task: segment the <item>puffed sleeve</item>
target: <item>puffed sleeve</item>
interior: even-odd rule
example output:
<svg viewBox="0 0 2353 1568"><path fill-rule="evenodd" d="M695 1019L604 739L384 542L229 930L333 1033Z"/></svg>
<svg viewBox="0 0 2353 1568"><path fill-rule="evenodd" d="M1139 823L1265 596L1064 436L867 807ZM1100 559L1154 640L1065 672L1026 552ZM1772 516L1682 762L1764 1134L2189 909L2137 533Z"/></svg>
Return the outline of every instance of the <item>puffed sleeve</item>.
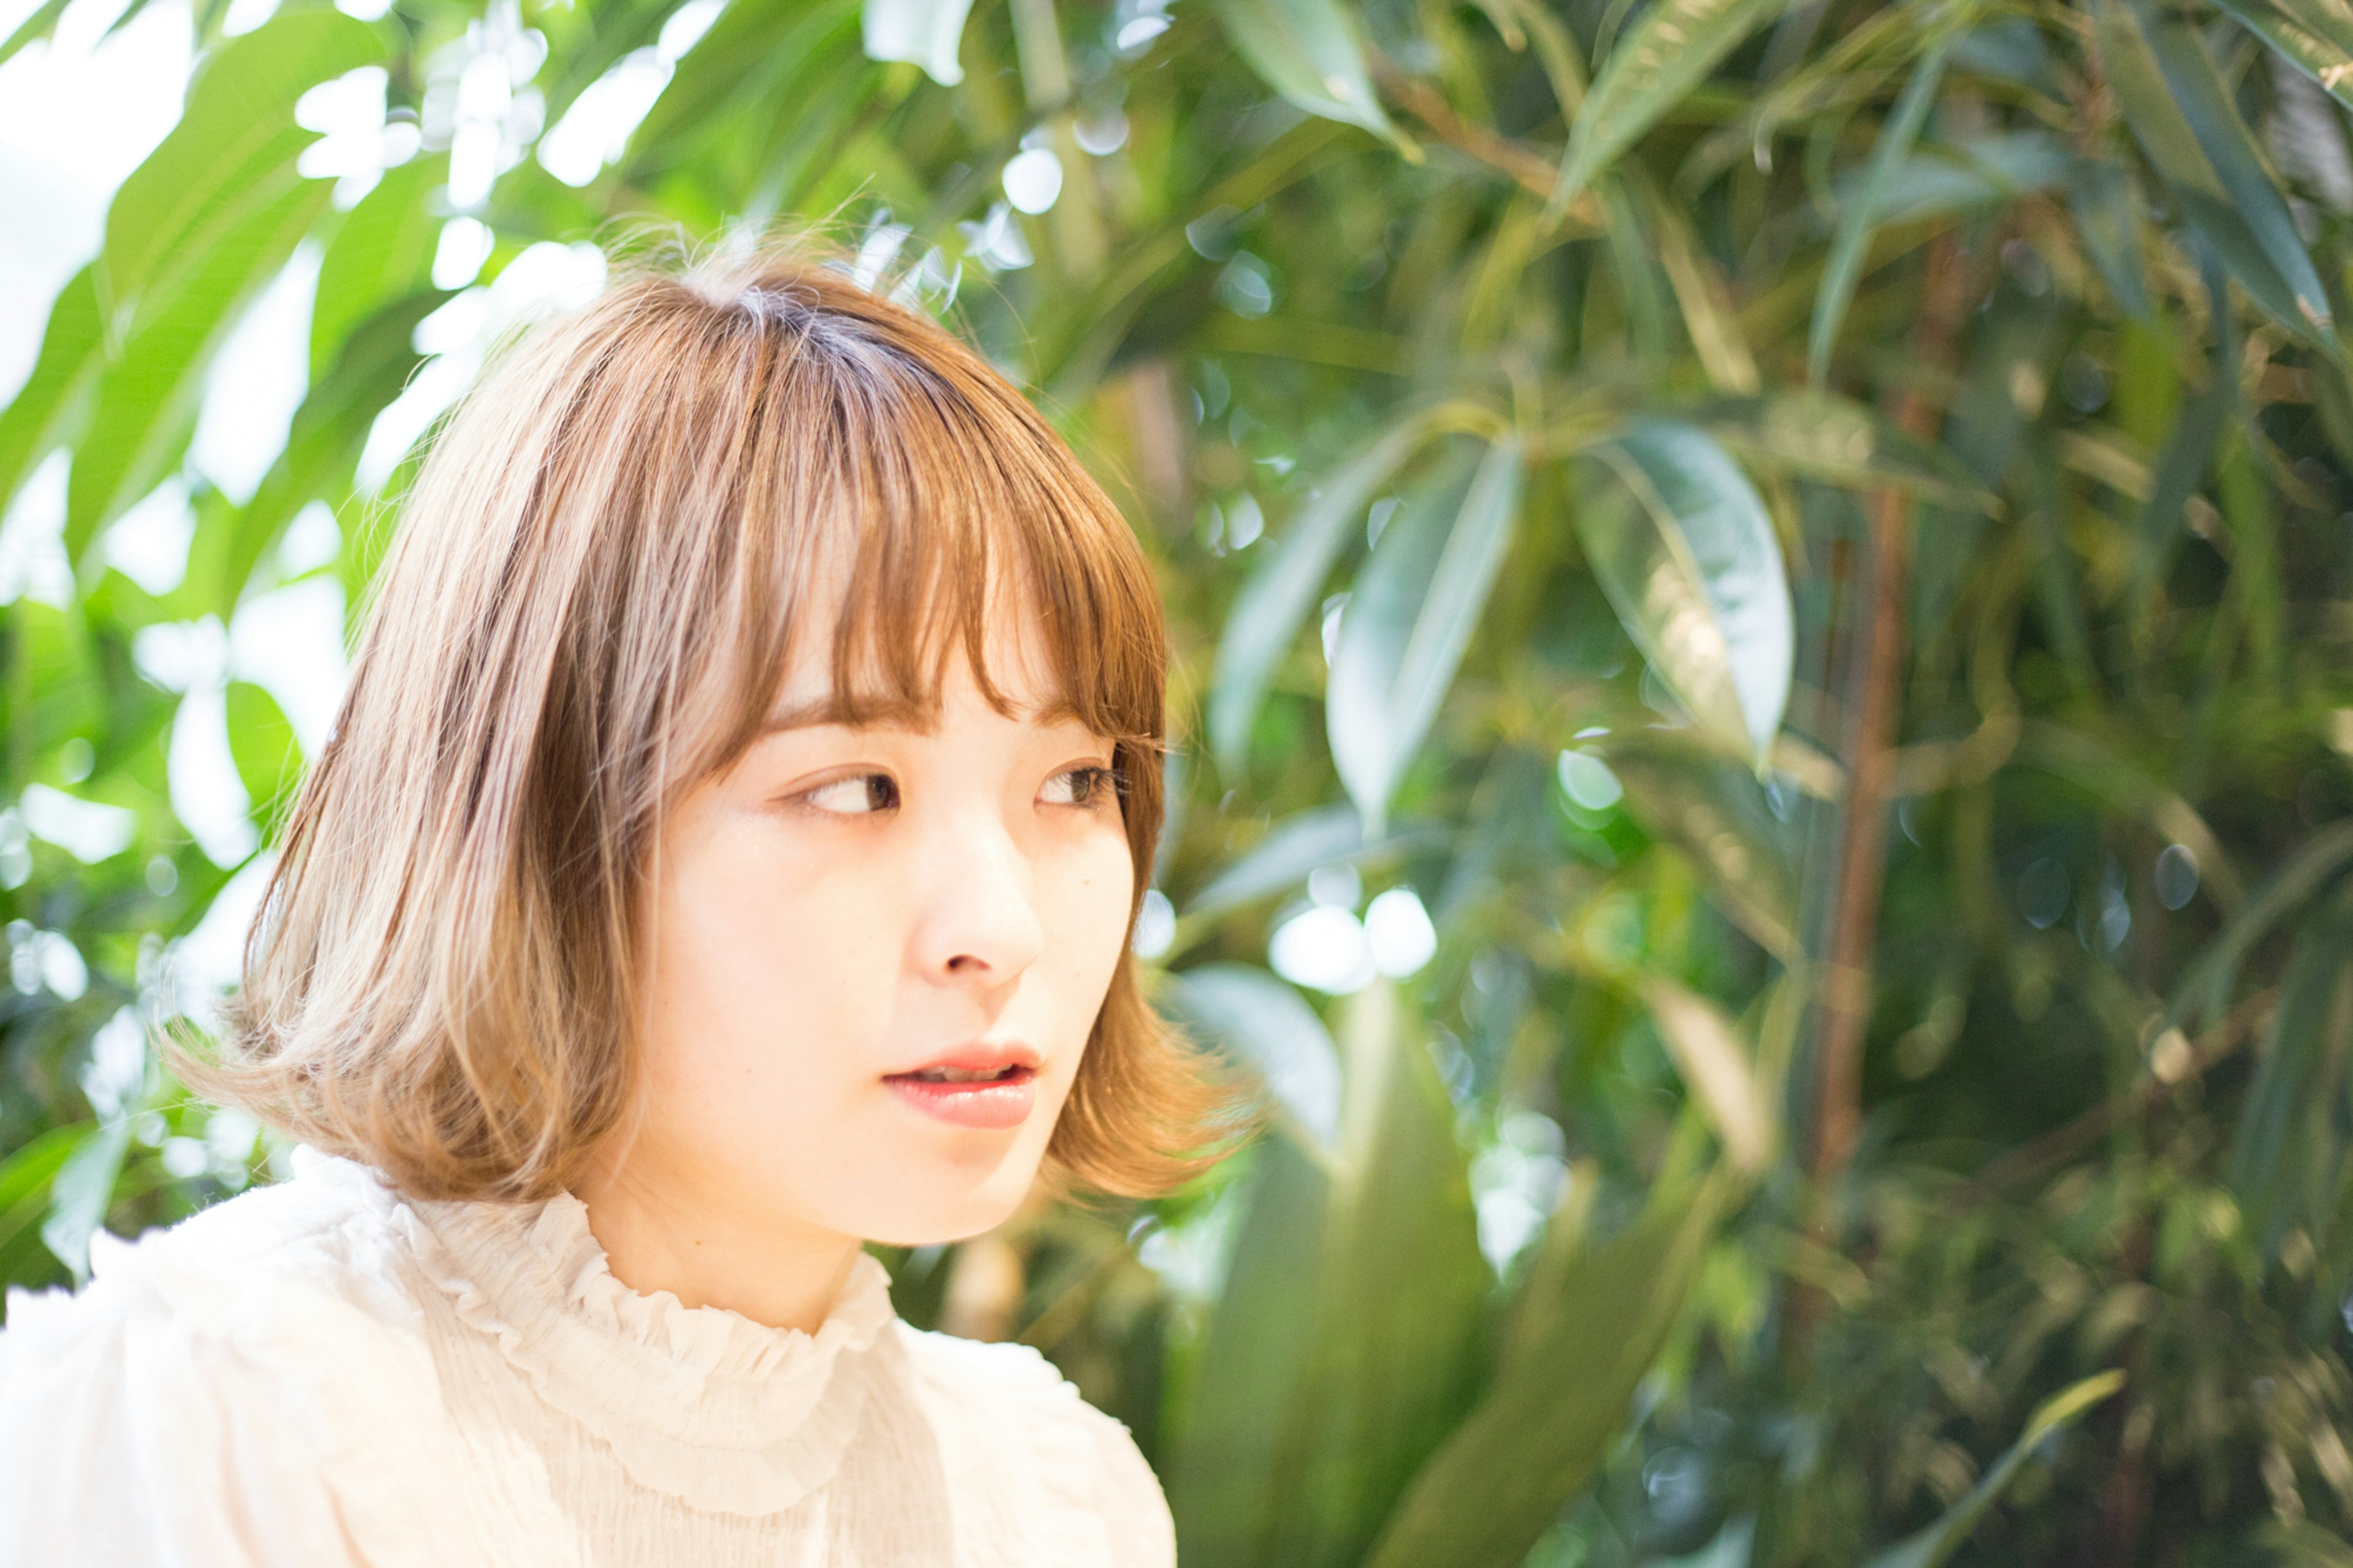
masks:
<svg viewBox="0 0 2353 1568"><path fill-rule="evenodd" d="M1023 1539L1020 1560L1029 1568L1175 1568L1176 1550L1174 1525L1161 1487L1124 1425L1086 1403L1076 1387L1034 1348L1016 1343L980 1343L942 1334L908 1331L902 1337L938 1397L949 1436L963 1429L975 1442L954 1457L968 1474L963 1502L983 1542Z"/></svg>
<svg viewBox="0 0 2353 1568"><path fill-rule="evenodd" d="M0 1568L50 1568L62 1563L188 1568L361 1568L317 1467L305 1462L306 1424L285 1381L234 1329L179 1309L136 1268L99 1280L79 1294L11 1292L6 1330L0 1332ZM100 1240L99 1262L130 1250Z"/></svg>
<svg viewBox="0 0 2353 1568"><path fill-rule="evenodd" d="M1072 1396L1062 1415L1082 1432L1094 1458L1091 1469L1099 1510L1111 1534L1113 1563L1141 1568L1175 1568L1176 1546L1173 1521L1162 1487L1124 1424L1083 1403L1071 1389Z"/></svg>

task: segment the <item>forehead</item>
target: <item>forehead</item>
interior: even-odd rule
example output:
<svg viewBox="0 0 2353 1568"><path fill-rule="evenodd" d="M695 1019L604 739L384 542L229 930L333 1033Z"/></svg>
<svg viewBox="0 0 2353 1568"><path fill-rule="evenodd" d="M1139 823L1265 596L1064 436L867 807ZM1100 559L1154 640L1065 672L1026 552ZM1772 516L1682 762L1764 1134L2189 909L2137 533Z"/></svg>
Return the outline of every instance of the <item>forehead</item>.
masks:
<svg viewBox="0 0 2353 1568"><path fill-rule="evenodd" d="M844 568L828 569L814 605L797 620L764 729L770 731L816 724L891 724L929 731L936 727L943 705L957 691L971 691L1006 718L1042 726L1083 721L1074 707L1057 652L1031 592L1018 587L1008 568L992 563L985 588L964 616L928 617L915 626L892 616L875 627L860 595L869 590Z"/></svg>

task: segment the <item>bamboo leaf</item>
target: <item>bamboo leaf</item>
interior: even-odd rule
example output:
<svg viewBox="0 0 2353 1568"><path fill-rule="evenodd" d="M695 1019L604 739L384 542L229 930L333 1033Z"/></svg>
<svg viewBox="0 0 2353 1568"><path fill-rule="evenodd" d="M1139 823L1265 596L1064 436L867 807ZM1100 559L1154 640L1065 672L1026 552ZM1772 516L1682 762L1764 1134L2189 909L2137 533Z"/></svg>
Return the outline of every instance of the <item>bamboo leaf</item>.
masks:
<svg viewBox="0 0 2353 1568"><path fill-rule="evenodd" d="M1327 688L1326 720L1335 766L1365 822L1367 837L1385 833L1389 798L1429 730L1466 649L1507 551L1517 515L1522 473L1520 444L1508 437L1493 444L1472 471L1466 462L1451 465L1440 479L1419 492L1389 523L1351 592Z"/></svg>
<svg viewBox="0 0 2353 1568"><path fill-rule="evenodd" d="M104 358L104 331L91 268L86 266L69 281L51 307L39 353L28 380L0 416L0 511L4 511L28 474L57 446L75 440L85 419Z"/></svg>
<svg viewBox="0 0 2353 1568"><path fill-rule="evenodd" d="M2353 881L2341 881L2331 897L2302 922L2281 986L2280 1003L2266 1036L2232 1154L2232 1179L2270 1253L2293 1228L2302 1227L2325 1254L2348 1172L2348 1126L2353 1126Z"/></svg>
<svg viewBox="0 0 2353 1568"><path fill-rule="evenodd" d="M1280 1133L1257 1145L1242 1218L1222 1289L1208 1326L1186 1438L1176 1453L1168 1488L1183 1561L1243 1564L1267 1563L1263 1542L1277 1527L1288 1500L1275 1484L1295 1414L1311 1396L1313 1363L1319 1332L1331 1181L1327 1167Z"/></svg>
<svg viewBox="0 0 2353 1568"><path fill-rule="evenodd" d="M290 167L283 184L242 216L194 266L176 268L165 288L151 290L144 322L106 367L87 429L77 447L70 479L66 539L69 553L78 563L100 529L148 491L175 466L192 431L210 358L247 302L278 271L328 203L330 185L294 177Z"/></svg>
<svg viewBox="0 0 2353 1568"><path fill-rule="evenodd" d="M210 610L227 618L260 559L305 504L317 498L341 503L376 416L398 395L420 360L411 342L417 324L447 298L439 291L427 291L393 302L344 338L333 366L311 388L292 420L287 445L237 518L216 567L203 582L192 569L189 590L199 598L190 613Z"/></svg>
<svg viewBox="0 0 2353 1568"><path fill-rule="evenodd" d="M1947 448L1915 439L1867 405L1828 392L1799 391L1749 398L1712 399L1678 411L1681 417L1702 427L1722 446L1758 465L1849 488L1894 487L1909 490L1925 501L1990 514L2000 512L2000 503Z"/></svg>
<svg viewBox="0 0 2353 1568"><path fill-rule="evenodd" d="M299 155L316 137L294 122L295 101L311 87L384 58L384 44L373 28L334 10L286 11L261 27L225 43L201 64L179 124L121 184L108 210L104 249L98 265L99 293L111 321L174 270L197 265L278 199Z"/></svg>
<svg viewBox="0 0 2353 1568"><path fill-rule="evenodd" d="M1974 1529L2042 1442L2114 1394L2124 1384L2124 1373L2111 1370L2072 1385L2036 1408L2017 1441L1984 1473L1975 1487L1934 1523L1869 1559L1863 1568L1939 1568L1967 1540Z"/></svg>
<svg viewBox="0 0 2353 1568"><path fill-rule="evenodd" d="M2353 107L2353 16L2333 9L2322 0L2217 0L2217 5L2276 50L2281 56L2348 107Z"/></svg>
<svg viewBox="0 0 2353 1568"><path fill-rule="evenodd" d="M1412 1479L1368 1560L1368 1568L1517 1568L1567 1500L1586 1484L1626 1424L1630 1405L1680 1313L1722 1205L1725 1187L1711 1182L1694 1191L1685 1184L1655 1191L1641 1219L1620 1236L1591 1247L1556 1220L1514 1307L1514 1329L1481 1404Z"/></svg>
<svg viewBox="0 0 2353 1568"><path fill-rule="evenodd" d="M386 172L375 189L343 219L322 258L311 320L311 372L313 384L327 376L353 331L387 304L427 289L440 226L427 204L433 187L447 178L438 160L417 159Z"/></svg>
<svg viewBox="0 0 2353 1568"><path fill-rule="evenodd" d="M1658 0L1609 53L1576 115L1546 216L1554 219L1630 145L1652 127L1734 48L1788 4L1788 0Z"/></svg>
<svg viewBox="0 0 2353 1568"><path fill-rule="evenodd" d="M1730 1019L1714 1004L1665 974L1645 972L1634 983L1685 1086L1717 1133L1734 1170L1754 1177L1766 1169L1778 1142L1778 1127L1754 1071L1748 1048L1742 1043Z"/></svg>
<svg viewBox="0 0 2353 1568"><path fill-rule="evenodd" d="M2154 15L2135 0L2100 0L2095 31L2100 55L2132 130L2188 217L2260 308L2293 334L2333 357L2342 359L2325 292L2284 201L2195 29L2175 18Z"/></svg>
<svg viewBox="0 0 2353 1568"><path fill-rule="evenodd" d="M1688 424L1647 418L1630 425L1588 453L1576 524L1589 563L1630 634L1699 725L1763 762L1787 703L1794 656L1794 616L1778 540L1761 498L1730 458L1705 433Z"/></svg>
<svg viewBox="0 0 2353 1568"><path fill-rule="evenodd" d="M1377 490L1435 432L1440 417L1428 412L1395 425L1348 461L1310 500L1237 597L1224 622L1208 705L1208 724L1213 753L1229 775L1238 775L1245 761L1249 734L1276 666L1293 644L1335 563Z"/></svg>
<svg viewBox="0 0 2353 1568"><path fill-rule="evenodd" d="M1324 1568L1356 1563L1402 1487L1460 1418L1472 1397L1481 1318L1492 1275L1477 1249L1465 1159L1453 1135L1454 1107L1388 983L1377 982L1347 1001L1340 1034L1345 1068L1340 1158L1323 1166L1282 1136L1264 1143L1225 1295L1210 1325L1199 1393L1171 1491L1187 1560Z"/></svg>
<svg viewBox="0 0 2353 1568"><path fill-rule="evenodd" d="M1381 108L1366 67L1363 46L1347 9L1336 0L1217 0L1217 11L1229 38L1261 79L1286 100L1313 115L1365 128L1410 153L1413 146L1397 129Z"/></svg>
<svg viewBox="0 0 2353 1568"><path fill-rule="evenodd" d="M1920 60L1878 135L1862 185L1843 204L1816 299L1809 342L1809 376L1817 389L1826 383L1831 353L1855 288L1884 193L1893 174L1910 153L1939 87L1950 44L1950 37L1941 37Z"/></svg>

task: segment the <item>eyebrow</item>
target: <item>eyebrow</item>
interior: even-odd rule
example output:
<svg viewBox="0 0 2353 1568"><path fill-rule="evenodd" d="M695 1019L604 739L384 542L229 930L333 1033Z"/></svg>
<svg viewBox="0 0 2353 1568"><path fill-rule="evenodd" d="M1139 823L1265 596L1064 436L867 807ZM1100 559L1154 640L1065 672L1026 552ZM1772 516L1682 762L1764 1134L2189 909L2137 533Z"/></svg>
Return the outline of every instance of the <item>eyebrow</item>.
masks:
<svg viewBox="0 0 2353 1568"><path fill-rule="evenodd" d="M903 728L927 736L937 730L937 710L927 715L914 700L899 698L880 699L864 704L867 712L858 719L834 695L830 694L776 708L764 721L761 731L765 736L795 729L832 725L852 728ZM1016 703L1011 716L1017 720L1042 725L1070 722L1084 725L1084 720L1066 696L1059 696L1030 710Z"/></svg>

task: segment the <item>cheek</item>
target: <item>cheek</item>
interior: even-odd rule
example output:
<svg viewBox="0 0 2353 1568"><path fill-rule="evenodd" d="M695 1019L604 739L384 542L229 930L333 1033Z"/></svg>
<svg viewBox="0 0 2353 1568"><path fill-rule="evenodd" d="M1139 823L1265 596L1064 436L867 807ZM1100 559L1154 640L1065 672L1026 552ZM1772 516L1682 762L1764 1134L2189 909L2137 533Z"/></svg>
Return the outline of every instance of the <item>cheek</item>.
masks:
<svg viewBox="0 0 2353 1568"><path fill-rule="evenodd" d="M836 1068L860 1065L855 1045L881 1032L892 993L892 953L876 932L888 928L887 911L876 907L881 879L800 865L754 822L680 835L659 901L648 1057L655 1079L700 1101L759 1102L766 1109L822 1106Z"/></svg>
<svg viewBox="0 0 2353 1568"><path fill-rule="evenodd" d="M1045 924L1058 986L1067 993L1056 1000L1081 1016L1081 1030L1091 1026L1124 946L1134 881L1134 866L1124 836L1114 829L1092 837L1081 849L1053 868L1043 901L1047 906Z"/></svg>

